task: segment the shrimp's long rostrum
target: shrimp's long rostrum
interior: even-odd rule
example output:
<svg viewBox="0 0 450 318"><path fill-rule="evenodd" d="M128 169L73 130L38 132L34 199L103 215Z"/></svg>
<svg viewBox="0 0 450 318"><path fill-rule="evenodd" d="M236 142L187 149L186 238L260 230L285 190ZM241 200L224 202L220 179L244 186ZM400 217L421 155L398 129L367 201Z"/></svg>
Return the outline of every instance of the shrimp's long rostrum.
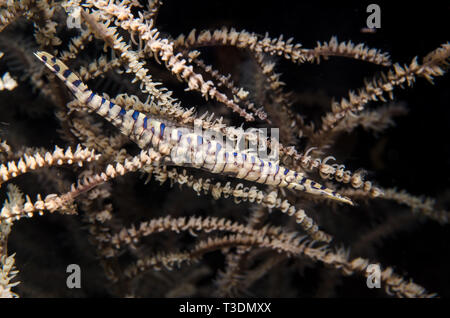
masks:
<svg viewBox="0 0 450 318"><path fill-rule="evenodd" d="M236 151L228 151L220 141L209 139L188 129L173 126L162 120L153 118L135 110L126 110L118 105L94 93L62 62L47 52L38 52L34 54L53 72L63 81L77 99L110 122L139 146L143 150L152 148L162 153L169 162L181 166L190 166L208 171L215 174L231 174L236 178L279 187L286 187L316 195L320 195L349 204L353 204L351 200L324 186L309 179L302 173L290 170L274 162L262 159L254 155Z"/></svg>

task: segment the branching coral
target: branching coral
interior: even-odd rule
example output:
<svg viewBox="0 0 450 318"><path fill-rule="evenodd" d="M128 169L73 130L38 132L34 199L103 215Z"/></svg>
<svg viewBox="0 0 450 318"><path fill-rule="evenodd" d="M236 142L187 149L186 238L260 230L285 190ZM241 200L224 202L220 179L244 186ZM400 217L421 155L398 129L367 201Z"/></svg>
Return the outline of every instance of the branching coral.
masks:
<svg viewBox="0 0 450 318"><path fill-rule="evenodd" d="M369 251L383 233L401 229L400 225L389 227L394 217L387 213L402 213L413 219L437 221L446 228L449 214L444 197L438 200L413 195L373 176L372 167L362 168L347 158L364 153L362 149L351 154L349 150L349 136L365 134L360 128L384 136L395 123L394 117L407 114L407 102L396 102L371 108L377 102L393 98L393 89L408 88L420 77L432 82L446 73L450 56L450 44L434 43L438 48L404 66L392 62L389 54L361 43L332 39L306 48L292 38L287 40L270 29L261 34L237 27L214 25L208 30L197 31L186 26L184 35L166 33L165 24L158 24L165 6L161 1L66 1L21 1L1 3L0 30L10 42L14 28L33 30L33 46L20 42L4 50L8 61L27 60L22 67L9 69L7 61L0 87L19 100L23 91L40 95L19 101L31 107L52 106L55 116L36 144L26 132L13 130L23 123L12 116L1 119L12 123L0 142L0 187L9 191L0 213L0 295L16 296L11 287L27 295L26 280L15 288L14 254L9 256L7 246L27 218L31 224L39 213L43 219L62 214L59 220L69 229L74 221L88 238L102 269L96 275L108 279L106 293L118 296L207 295L230 296L247 295L274 296L271 286L278 281L288 295L305 295L295 283L299 272L311 265L319 271L324 266L345 276L355 275L363 289L372 273L367 269L373 264L380 266L379 278L386 293L400 297L432 297L436 295L402 274L402 269L378 263L379 254L350 255L352 245L358 253L364 245ZM335 58L381 71L355 92L350 85L347 99L322 98L315 109L309 109L296 82L307 67L319 68ZM279 139L260 133L266 127L279 129ZM48 69L48 73L32 62L33 53ZM192 285L199 272L209 283ZM168 286L161 282L168 275L179 284ZM13 107L0 95L0 107ZM275 159L263 157L267 153L278 155ZM18 244L15 251L19 260L21 251ZM81 246L84 238L74 235ZM34 125L44 120L35 117ZM138 174L147 176L145 183ZM142 285L157 286L150 290Z"/></svg>

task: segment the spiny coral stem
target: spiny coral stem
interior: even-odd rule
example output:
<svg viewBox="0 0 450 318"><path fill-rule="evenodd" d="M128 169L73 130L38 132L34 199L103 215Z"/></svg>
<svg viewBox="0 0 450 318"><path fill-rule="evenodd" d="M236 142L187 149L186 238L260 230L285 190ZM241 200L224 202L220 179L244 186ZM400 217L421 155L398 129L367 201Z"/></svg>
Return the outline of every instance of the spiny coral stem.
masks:
<svg viewBox="0 0 450 318"><path fill-rule="evenodd" d="M204 46L232 45L238 48L245 48L258 53L267 53L271 55L281 56L296 63L312 62L316 61L319 62L321 57L326 59L330 56L339 56L363 60L369 62L386 66L390 65L389 55L376 49L369 49L363 44L354 45L351 41L339 43L336 37L332 37L330 41L322 43L318 42L317 46L313 49L304 49L300 43L292 44L293 38L284 41L282 35L278 38L270 38L267 33L264 37L244 30L238 31L233 28L229 29L225 27L224 28L211 31L205 30L197 32L194 28L188 36L180 35L174 42L175 47L192 48Z"/></svg>
<svg viewBox="0 0 450 318"><path fill-rule="evenodd" d="M241 108L224 94L215 87L211 81L205 81L201 74L197 74L193 71L193 67L187 65L186 59L181 59L180 54L174 54L173 44L166 39L160 39L158 30L153 27L152 23L144 22L141 17L135 19L132 14L128 12L124 14L123 11L114 9L113 6L106 6L96 1L95 6L116 17L120 15L119 22L121 27L126 30L139 33L141 39L145 42L144 52L150 53L153 56L157 57L159 56L169 70L187 83L190 90L200 91L205 98L211 97L224 104L230 108L248 121L255 121L254 116ZM119 49L117 36L112 36L114 44L112 47ZM94 23L92 18L89 20L87 13L82 13L86 19Z"/></svg>
<svg viewBox="0 0 450 318"><path fill-rule="evenodd" d="M323 132L333 129L340 120L352 112L358 112L364 109L367 103L380 100L385 101L385 94L388 94L389 98L393 100L393 91L395 87L399 86L403 87L403 85L412 86L417 76L423 77L432 83L434 76L442 76L445 72L443 66L447 66L450 55L450 46L447 42L439 48L429 53L425 59L423 64L419 64L416 56L409 65L400 66L397 62L387 74L381 72L381 78L373 78L371 82L365 81L365 87L359 89L357 93L350 91L348 99L344 98L338 103L334 102L332 105L332 112L326 114L323 118L321 130Z"/></svg>
<svg viewBox="0 0 450 318"><path fill-rule="evenodd" d="M12 222L23 217L31 217L36 213L42 214L46 210L52 213L59 210L63 214L72 214L76 213L71 205L74 199L81 194L86 192L94 187L111 179L142 168L144 165L148 165L160 161L161 155L151 150L147 152L143 152L132 160L126 160L122 163L117 163L115 167L111 164L106 167L105 171L82 179L78 181L77 185L72 185L71 190L63 195L51 194L42 199L41 195L37 195L37 200L34 204L27 195L27 202L22 206L17 205L11 208L4 206L0 213L0 222Z"/></svg>
<svg viewBox="0 0 450 318"><path fill-rule="evenodd" d="M193 249L186 253L160 254L138 260L136 264L126 269L127 276L131 278L137 274L151 267L163 266L169 270L175 265L180 265L185 262L195 261L196 258L207 252L225 247L236 246L244 246L265 247L280 251L296 257L303 256L313 260L321 262L340 270L346 275L350 275L357 273L367 277L371 272L367 270L368 266L372 264L368 259L360 258L349 260L347 255L342 249L334 253L328 248L323 246L319 247L313 247L311 243L303 239L287 240L282 237L272 237L255 232L238 233L222 237L209 238L205 241L201 241L196 244ZM421 286L394 273L392 267L386 267L381 273L381 280L385 287L386 293L400 297L420 297L424 298L437 296L434 294L430 294Z"/></svg>
<svg viewBox="0 0 450 318"><path fill-rule="evenodd" d="M286 199L282 200L277 191L273 191L269 193L261 190L254 186L250 187L245 187L240 183L233 187L229 181L224 186L219 182L213 183L209 178L205 179L201 178L199 179L187 174L185 170L180 174L175 168L168 171L163 170L159 168L155 168L152 172L157 180L163 183L168 179L181 185L185 184L190 187L200 195L201 192L210 193L217 200L223 196L224 198L233 197L236 204L243 202L241 201L260 204L265 207L280 209L281 212L295 218L297 224L316 241L331 242L332 236L324 231L320 230L318 225L306 213L303 209L298 209Z"/></svg>
<svg viewBox="0 0 450 318"><path fill-rule="evenodd" d="M25 154L17 161L11 161L6 164L0 165L0 185L5 182L22 174L39 168L57 165L71 164L75 163L81 166L86 162L89 162L93 160L97 160L100 156L99 154L95 154L94 151L87 148L82 148L79 144L73 154L70 146L65 150L56 146L54 152L46 152L43 156L37 152L33 156Z"/></svg>

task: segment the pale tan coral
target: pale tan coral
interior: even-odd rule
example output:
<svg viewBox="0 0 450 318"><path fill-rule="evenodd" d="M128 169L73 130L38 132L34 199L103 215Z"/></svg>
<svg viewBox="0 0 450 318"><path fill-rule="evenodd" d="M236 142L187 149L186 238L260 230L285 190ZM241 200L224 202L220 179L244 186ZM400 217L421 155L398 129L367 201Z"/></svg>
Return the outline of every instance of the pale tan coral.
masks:
<svg viewBox="0 0 450 318"><path fill-rule="evenodd" d="M191 32L174 40L162 33L155 23L162 1L151 1L146 8L137 1L88 1L71 0L62 2L63 10L79 9L73 18L79 18L83 26L78 34L69 39L67 49L60 48L59 30L66 31L65 16L57 2L44 0L0 1L0 32L22 17L33 24L34 40L40 47L79 69L77 73L83 81L95 81L114 72L123 76L135 91L110 97L106 93L100 96L130 111L135 110L171 123L177 127L199 127L222 133L232 141L260 142L262 146L280 153L282 162L290 169L309 175L316 175L355 200L385 199L409 206L413 211L442 223L448 223L448 211L436 209L434 200L413 196L402 190L381 188L373 181L366 180L364 169L348 169L326 149L343 132L352 132L359 126L379 133L394 124L392 118L405 110L403 106L390 104L375 110L365 110L369 102L391 98L395 87L411 86L418 76L430 80L444 74L448 66L450 47L448 42L425 56L420 64L416 58L406 67L396 63L391 70L367 83L357 92L350 91L348 97L331 104L331 111L323 116L318 130L292 108L292 95L283 91L282 74L277 73L277 56L294 63L317 62L336 56L365 61L385 67L391 64L388 54L350 41L340 42L335 37L310 49L279 36L274 38L232 28ZM304 209L315 213L314 200L301 195L299 203L291 192L275 187L256 186L241 178L235 182L224 180L225 175L205 176L194 169L168 168L165 156L169 149L161 147L158 152L146 149L140 153L130 148L129 137L119 134L97 116L85 113L88 108L83 101L71 100L68 93L50 76L44 79L42 70L32 70L33 84L57 107L56 118L61 125L60 137L71 144L82 143L74 152L70 147L49 152L23 146L19 151L16 142L1 142L0 185L8 182L9 196L0 213L0 296L14 296L14 255L7 256L7 239L12 226L17 220L45 213L76 214L81 211L106 275L113 283L128 281L147 269L174 269L200 261L205 253L221 250L227 259L225 269L219 278L218 286L226 286L222 296L245 290L265 273L288 257L302 258L323 263L347 275L358 274L364 278L368 276L367 268L372 262L364 258L349 259L348 251L342 248L335 251L325 244L332 240L332 236L318 227L324 217L333 217L332 213L309 217ZM190 188L204 201L221 200L258 209L244 222L214 214L203 217L167 215L167 211L178 213L177 209L162 209L163 217L154 216L134 227L118 214L114 202L112 178L121 183L132 172L146 173L162 184L166 182ZM260 84L258 95L270 95L270 102L258 106L252 99L253 91L202 60L197 46L236 46L254 59ZM69 190L37 196L35 201L23 195L10 181L29 171L46 174L38 168L57 167L68 164L77 181ZM210 110L198 116L195 107L186 107L173 96L173 92L154 80L163 72L179 79L187 90L198 91L205 101L213 99L226 106L218 109L219 119ZM433 297L424 288L394 273L392 267L383 267L381 279L387 293L401 297ZM184 230L195 236L195 245L180 252L176 249L149 255L144 238L160 232L174 232L165 247L180 244L177 240ZM258 118L280 126L284 145L273 138L260 137L256 132L228 125L231 112L235 112L249 122ZM125 248L136 261L122 271L107 261L116 261L121 252ZM266 260L253 269L245 266L245 260L267 251L278 256ZM291 218L279 228L271 225L271 210L280 211ZM12 90L19 84L6 72L0 81L0 90ZM86 61L81 58L88 43L98 56ZM308 139L306 149L296 148L302 138ZM163 64L162 71L152 66L151 59ZM300 225L299 231L291 232L296 223ZM215 201L209 206L219 206L223 201ZM105 52L95 51L100 43Z"/></svg>

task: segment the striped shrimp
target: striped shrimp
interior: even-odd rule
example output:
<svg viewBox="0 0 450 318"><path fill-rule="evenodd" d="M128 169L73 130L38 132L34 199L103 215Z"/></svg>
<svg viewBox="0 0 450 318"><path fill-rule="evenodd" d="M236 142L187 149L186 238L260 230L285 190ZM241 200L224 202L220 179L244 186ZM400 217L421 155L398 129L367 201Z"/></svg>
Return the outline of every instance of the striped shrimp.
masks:
<svg viewBox="0 0 450 318"><path fill-rule="evenodd" d="M65 64L49 53L41 51L34 53L56 76L62 80L75 97L89 108L110 122L139 146L143 150L152 148L161 153L167 163L183 166L189 166L208 171L214 174L227 174L239 179L280 187L285 187L316 195L320 195L341 202L353 205L350 199L341 195L335 191L307 178L303 173L290 170L272 161L262 159L257 156L238 151L228 151L222 142L193 132L193 130L182 127L178 127L132 109L128 111L116 104L92 92Z"/></svg>

